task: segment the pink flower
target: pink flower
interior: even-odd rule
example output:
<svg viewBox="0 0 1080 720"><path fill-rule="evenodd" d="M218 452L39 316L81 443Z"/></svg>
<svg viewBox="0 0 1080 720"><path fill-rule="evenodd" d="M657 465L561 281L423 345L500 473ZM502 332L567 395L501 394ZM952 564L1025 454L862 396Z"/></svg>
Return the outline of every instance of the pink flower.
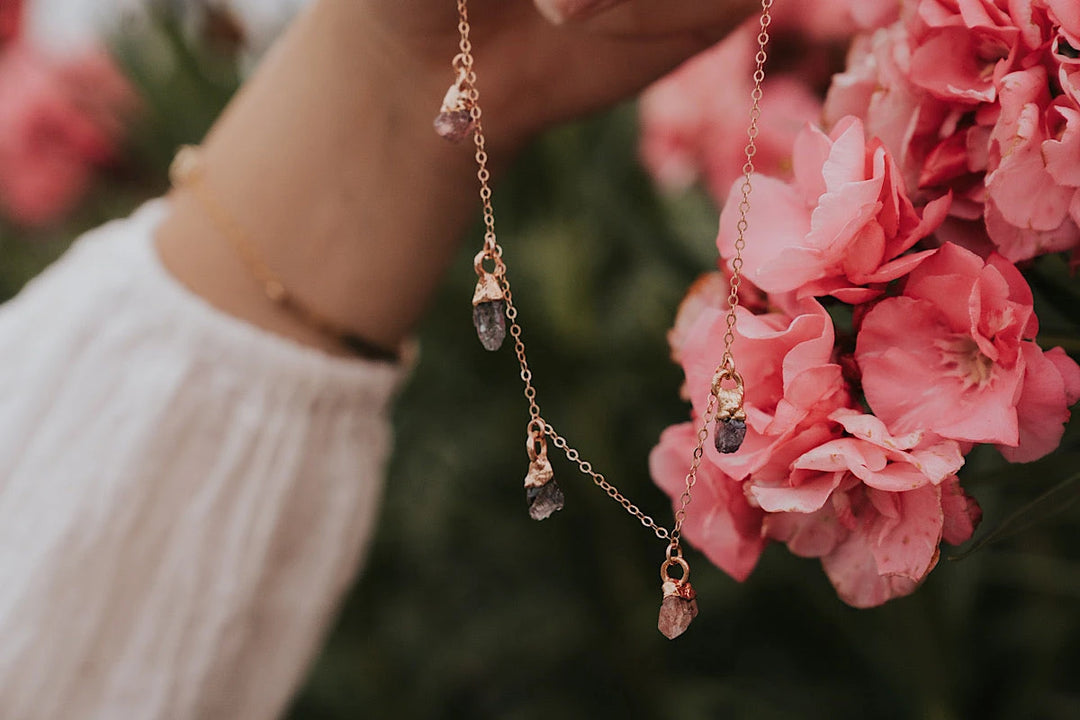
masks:
<svg viewBox="0 0 1080 720"><path fill-rule="evenodd" d="M1008 2L991 0L919 0L915 14L908 26L912 40L911 80L938 98L961 103L993 102L996 96L996 82L1014 67L1021 43L1022 33L1015 19L1008 13Z"/></svg>
<svg viewBox="0 0 1080 720"><path fill-rule="evenodd" d="M58 63L40 54L24 43L16 43L0 53L0 209L18 223L31 226L49 224L67 212L88 188L94 168L109 162L115 154L120 133L134 105L134 97L129 87L109 58L103 53L84 57L76 62Z"/></svg>
<svg viewBox="0 0 1080 720"><path fill-rule="evenodd" d="M1017 403L1019 441L1015 447L999 443L998 448L1009 462L1032 462L1057 449L1070 416L1069 408L1080 399L1080 368L1059 346L1044 352L1034 343L1023 343L1021 347L1025 361L1025 370L1021 395Z"/></svg>
<svg viewBox="0 0 1080 720"><path fill-rule="evenodd" d="M755 177L743 269L749 281L771 293L795 292L798 297L830 294L848 302L865 302L881 294L878 287L909 272L926 257L926 253L904 254L942 222L950 202L947 196L931 202L919 214L907 196L905 185L890 155L879 141L866 141L861 121L852 117L840 121L829 135L809 126L796 139L794 163L795 178L791 185L762 175ZM722 257L733 257L738 217L739 189L734 187L721 215L718 245Z"/></svg>
<svg viewBox="0 0 1080 720"><path fill-rule="evenodd" d="M742 171L749 118L751 83L757 31L755 22L744 25L717 45L695 57L645 91L641 98L641 153L645 166L662 187L684 189L701 176L716 199L720 199ZM772 173L781 173L789 166L792 141L804 123L817 118L820 113L820 102L803 82L784 76L771 76L765 83L756 162L759 168Z"/></svg>
<svg viewBox="0 0 1080 720"><path fill-rule="evenodd" d="M707 459L699 469L693 495L692 510L687 514L683 529L685 538L699 549L715 564L737 580L745 580L753 569L765 544L761 530L762 511L749 505L739 483L725 474ZM691 454L695 446L697 428L691 423L684 423L665 430L649 458L650 471L656 483L676 501L684 490Z"/></svg>
<svg viewBox="0 0 1080 720"><path fill-rule="evenodd" d="M851 473L870 487L889 492L899 492L916 489L927 484L938 485L958 471L964 462L959 444L922 431L915 431L902 436L892 436L879 418L844 407L833 412L829 418L844 427L845 436L816 447L799 458L792 466L796 471L793 483L798 484L798 471L803 471L803 476L811 472Z"/></svg>
<svg viewBox="0 0 1080 720"><path fill-rule="evenodd" d="M981 174L968 180L967 173L981 173L985 168L977 148L952 136L973 124L970 104L941 100L913 82L911 37L904 22L898 22L871 35L856 38L849 53L847 70L833 77L824 108L824 120L830 127L846 115L854 115L864 119L867 135L880 140L900 167L905 184L915 203L920 204L951 191L955 195L951 213L971 217L981 216L981 199L973 209L967 197L970 185L981 182ZM962 159L954 151L958 149L971 151Z"/></svg>
<svg viewBox="0 0 1080 720"><path fill-rule="evenodd" d="M980 515L977 505L964 494L954 476L947 477L940 485L929 484L904 492L886 492L864 485L852 476L847 476L824 507L813 513L780 513L767 515L762 522L766 537L786 543L793 553L805 557L818 557L841 599L856 607L871 607L911 593L938 562L940 541L962 542L969 537Z"/></svg>
<svg viewBox="0 0 1080 720"><path fill-rule="evenodd" d="M969 538L979 518L978 506L962 492L953 473L963 462L956 443L917 433L900 439L890 436L875 418L850 410L838 410L833 417L850 435L834 439L819 436L792 453L790 445L767 466L740 482L720 470L708 455L699 469L693 504L685 528L686 538L735 579L744 580L755 565L765 538L783 542L797 555L819 558L842 599L858 607L869 607L911 592L936 563L941 540L957 544ZM676 501L684 489L689 457L696 442L695 426L686 423L666 430L649 460L654 479Z"/></svg>
<svg viewBox="0 0 1080 720"><path fill-rule="evenodd" d="M729 273L724 270L703 274L691 286L678 308L674 325L668 333L667 340L672 352L672 360L677 363L681 362L683 345L692 337L697 322L703 313L719 310L726 311L730 293ZM750 283L741 283L739 291L739 305L754 313L767 311L767 297Z"/></svg>
<svg viewBox="0 0 1080 720"><path fill-rule="evenodd" d="M780 311L759 316L740 310L736 330L735 348L746 387L747 436L739 453L728 455L718 454L710 441L705 452L715 465L731 477L740 480L774 462L774 455L789 456L784 464L795 458L789 445L800 447L798 455L809 447L798 435L825 422L831 412L851 402L839 365L832 361L834 338L832 321L827 312L814 299L800 302L794 316ZM726 330L725 311L719 307L700 309L696 321L683 340L680 358L686 377L686 390L698 416L702 416L716 366L723 352L723 337ZM813 431L817 444L833 434L826 425Z"/></svg>
<svg viewBox="0 0 1080 720"><path fill-rule="evenodd" d="M1045 0L1045 4L1052 22L1057 25L1058 35L1056 39L1057 43L1065 42L1074 50L1080 50L1080 7L1072 0Z"/></svg>
<svg viewBox="0 0 1080 720"><path fill-rule="evenodd" d="M741 451L730 455L718 454L707 439L684 536L731 576L743 581L754 568L766 538L784 542L795 554L819 558L842 599L858 607L872 606L911 592L935 565L941 540L957 543L967 540L978 520L978 506L960 490L954 473L964 464L959 442L920 428L897 435L881 419L856 410L839 366L833 361L835 340L830 316L815 299L794 300L789 296L781 303L788 309L759 315L739 310L735 349L746 385L747 436ZM673 339L673 353L685 370L687 393L694 405L694 422L667 429L649 459L654 481L679 503L713 373L724 348L726 283L714 276L709 282L699 282L681 309ZM1048 362L1063 361L1054 353Z"/></svg>
<svg viewBox="0 0 1080 720"><path fill-rule="evenodd" d="M1067 157L1069 151L1080 149L1075 136L1080 129L1076 127L1066 136L1075 111L1070 107L1058 105L1050 110L1050 93L1046 71L1040 67L1008 74L1001 80L1000 115L991 135L990 171L986 177L987 198L986 219L989 235L1001 253L1013 262L1051 252L1068 249L1080 244L1080 229L1070 216L1070 207L1080 182L1076 168L1080 163L1080 156ZM1046 120L1048 113L1061 120L1061 138L1050 138Z"/></svg>
<svg viewBox="0 0 1080 720"><path fill-rule="evenodd" d="M920 99L924 92L910 82L910 51L904 26L899 23L867 35L856 36L849 51L845 70L833 76L823 109L823 116L826 127L834 127L845 116L857 116L863 120L868 135L879 138L894 157L903 165L908 158L908 145L915 130ZM916 178L908 177L908 185Z"/></svg>
<svg viewBox="0 0 1080 720"><path fill-rule="evenodd" d="M879 137L897 160L916 205L948 192L954 196L944 237L988 253L994 247L1012 261L1080 246L1078 185L1062 179L1064 166L1076 166L1071 112L1077 105L1068 69L1080 61L1068 39L1076 12L1058 2L1056 6L1025 0L918 0L903 20L855 41L846 72L835 77L825 107L826 122L835 122L844 113L865 117L868 133Z"/></svg>
<svg viewBox="0 0 1080 720"><path fill-rule="evenodd" d="M910 274L902 296L885 299L866 314L859 332L855 356L862 373L863 390L871 409L895 435L923 431L960 441L999 444L1013 460L1032 460L1054 450L1061 438L1070 400L1077 393L1075 363L1057 352L1046 356L1031 339L1037 331L1030 289L1014 266L997 254L986 261L956 245L946 244ZM1060 381L1036 382L1027 375L1030 366L1044 377L1057 377Z"/></svg>

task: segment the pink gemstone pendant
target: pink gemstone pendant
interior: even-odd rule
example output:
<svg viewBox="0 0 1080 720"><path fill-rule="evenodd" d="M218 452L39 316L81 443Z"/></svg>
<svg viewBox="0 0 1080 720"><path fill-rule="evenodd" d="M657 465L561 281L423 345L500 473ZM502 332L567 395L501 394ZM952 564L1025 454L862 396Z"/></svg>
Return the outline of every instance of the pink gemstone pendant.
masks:
<svg viewBox="0 0 1080 720"><path fill-rule="evenodd" d="M684 633L699 612L695 592L689 583L682 583L680 587L672 588L672 595L665 594L660 609L658 621L658 630L669 639L673 639Z"/></svg>
<svg viewBox="0 0 1080 720"><path fill-rule="evenodd" d="M450 142L459 143L466 139L472 132L474 128L474 122L468 109L459 109L440 112L436 117L433 124L437 134Z"/></svg>
<svg viewBox="0 0 1080 720"><path fill-rule="evenodd" d="M667 639L673 639L684 633L699 612L696 600L696 593L688 580L689 574L689 567L676 546L672 545L668 551L668 559L661 565L662 592L663 598L658 617L658 629ZM674 579L668 572L671 567L677 565L682 569L682 576ZM672 555L672 548L676 549L676 554Z"/></svg>

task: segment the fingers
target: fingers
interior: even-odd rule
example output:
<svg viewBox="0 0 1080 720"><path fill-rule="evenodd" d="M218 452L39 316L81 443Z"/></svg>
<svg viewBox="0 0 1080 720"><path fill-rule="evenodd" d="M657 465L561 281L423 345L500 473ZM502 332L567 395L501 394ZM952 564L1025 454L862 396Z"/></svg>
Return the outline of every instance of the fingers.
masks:
<svg viewBox="0 0 1080 720"><path fill-rule="evenodd" d="M550 22L557 24L561 24L569 20L580 20L594 15L626 1L627 0L534 0L537 8Z"/></svg>
<svg viewBox="0 0 1080 720"><path fill-rule="evenodd" d="M708 46L722 38L760 5L761 0L533 0L537 8L551 23L579 25L596 35L620 36L640 40L648 38L658 39L678 34L697 34Z"/></svg>

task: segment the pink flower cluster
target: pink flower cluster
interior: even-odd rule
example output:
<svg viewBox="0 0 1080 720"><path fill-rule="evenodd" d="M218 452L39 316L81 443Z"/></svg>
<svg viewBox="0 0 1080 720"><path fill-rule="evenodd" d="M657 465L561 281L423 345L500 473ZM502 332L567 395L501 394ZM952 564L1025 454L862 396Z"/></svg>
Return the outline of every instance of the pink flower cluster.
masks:
<svg viewBox="0 0 1080 720"><path fill-rule="evenodd" d="M1080 15L1073 0L921 0L906 4L904 17L892 24L855 38L845 71L835 77L824 107L827 124L849 114L864 118L869 134L881 139L897 161L915 198L954 195L949 219L939 236L968 246L985 256L993 249L1015 263L1045 253L1080 248Z"/></svg>
<svg viewBox="0 0 1080 720"><path fill-rule="evenodd" d="M20 3L2 2L0 12L0 50L0 213L23 226L43 226L56 222L72 209L88 188L95 170L112 160L136 102L130 86L104 50L69 59L58 59L43 52L19 34Z"/></svg>
<svg viewBox="0 0 1080 720"><path fill-rule="evenodd" d="M1038 344L1032 294L1015 261L1076 246L1080 199L1080 112L1076 104L1080 14L1065 0L921 0L905 5L903 17L856 40L847 71L835 78L826 105L827 131L807 124L792 141L786 176L754 175L743 276L765 295L739 311L734 352L746 385L747 437L739 452L722 456L708 441L684 535L720 567L740 581L750 574L767 542L781 542L797 555L818 558L841 598L855 607L873 606L912 592L936 564L941 542L957 544L969 539L982 514L956 475L976 444L994 444L1009 462L1032 462L1059 445L1071 407L1080 397L1080 367L1058 347L1045 352ZM692 287L670 336L674 359L684 368L693 421L667 429L650 457L653 477L674 499L680 496L726 329L726 276L718 273ZM736 185L724 205L717 241L721 256L730 260L734 252L740 192ZM827 307L853 320L839 332Z"/></svg>

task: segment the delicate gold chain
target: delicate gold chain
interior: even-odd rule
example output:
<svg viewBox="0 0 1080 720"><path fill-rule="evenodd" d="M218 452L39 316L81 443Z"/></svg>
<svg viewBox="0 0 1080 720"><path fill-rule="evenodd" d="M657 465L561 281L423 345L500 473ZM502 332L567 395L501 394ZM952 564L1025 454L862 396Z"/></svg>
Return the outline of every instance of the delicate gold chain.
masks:
<svg viewBox="0 0 1080 720"><path fill-rule="evenodd" d="M691 465L685 480L685 489L681 496L670 541L676 549L681 541L681 532L703 454L709 426L713 420L717 407L717 392L722 379L734 379L741 387L742 379L737 370L733 353L734 331L737 319L736 312L740 302L739 294L743 264L742 254L746 244L745 233L748 228L748 216L752 186L752 177L755 171L754 158L757 152L756 139L759 132L760 104L763 95L762 86L765 76L764 66L768 58L767 50L773 0L762 0L757 40L758 48L755 59L751 97L750 121L747 131L747 143L744 150L746 160L742 169L741 200L738 206L739 218L736 226L737 236L734 245L735 254L731 262L731 276L729 280L728 310L725 319L724 352L715 373L715 379L709 395L706 408L697 435L697 441L692 457Z"/></svg>
<svg viewBox="0 0 1080 720"><path fill-rule="evenodd" d="M725 348L697 435L697 442L671 530L659 525L602 475L542 417L522 335L522 331L503 259L503 248L497 243L485 139L475 73L466 0L457 0L460 39L459 52L453 63L468 101L469 114L473 124L473 136L485 229L483 258L493 263L493 271L505 295L508 330L513 340L530 415L529 430L544 433L578 469L661 540L668 541L668 562L681 557L680 539L681 531L704 452L709 426L717 412L717 390L722 379L735 380L741 385L732 350L744 249L752 179L762 91L773 0L763 0L753 81L752 102L743 170L742 197L740 204L726 321Z"/></svg>
<svg viewBox="0 0 1080 720"><path fill-rule="evenodd" d="M671 533L664 527L657 524L652 517L646 514L636 505L625 496L600 473L594 470L590 462L581 458L578 450L568 444L567 440L562 436L549 424L545 422L544 431L553 441L553 445L563 451L568 460L576 465L582 473L590 477L596 485L602 489L610 497L617 502L631 515L638 519L642 525L650 530L660 539L667 540L671 537Z"/></svg>
<svg viewBox="0 0 1080 720"><path fill-rule="evenodd" d="M477 174L480 185L480 195L483 207L483 219L485 226L485 250L497 258L501 257L503 251L496 241L494 214L491 201L490 174L487 166L488 158L482 122L482 111L479 101L471 42L469 38L470 30L467 8L467 0L458 0L459 23L458 27L460 36L459 47L460 53L454 60L455 67L463 73L463 80L469 102L469 110L475 129L473 137L476 150L475 157L478 168Z"/></svg>
<svg viewBox="0 0 1080 720"><path fill-rule="evenodd" d="M766 50L769 40L769 28L771 24L771 8L774 0L762 0L762 11L759 19L758 50L755 56L755 67L751 97L750 121L747 131L747 143L744 150L746 160L742 169L741 199L738 206L739 218L736 227L737 235L734 245L735 254L731 262L731 277L729 281L729 298L724 339L725 348L720 365L735 372L735 364L732 350L736 320L736 310L739 304L739 292L742 276L743 261L742 254L745 247L745 233L748 228L747 216L750 208L750 197L752 190L752 177L755 171L754 158L757 152L756 139L759 133L760 103L762 96L762 85L765 75L764 67L768 56Z"/></svg>

